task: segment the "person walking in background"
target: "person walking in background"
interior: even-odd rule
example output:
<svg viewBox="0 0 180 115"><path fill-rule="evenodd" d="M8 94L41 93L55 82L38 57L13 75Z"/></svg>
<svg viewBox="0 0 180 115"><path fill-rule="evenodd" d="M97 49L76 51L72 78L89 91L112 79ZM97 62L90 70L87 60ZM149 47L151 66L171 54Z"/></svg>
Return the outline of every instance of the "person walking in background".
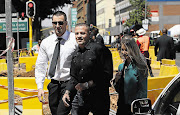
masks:
<svg viewBox="0 0 180 115"><path fill-rule="evenodd" d="M145 58L139 50L139 49L135 41L132 37L132 36L125 35L121 41L121 54L124 58L124 63L120 64L118 68L118 73L116 74L114 79L112 80L115 88L119 95L118 101L117 104L118 107L116 115L132 115L131 110L131 104L135 99L146 98L147 98L147 85L148 69L146 64L146 60Z"/></svg>
<svg viewBox="0 0 180 115"><path fill-rule="evenodd" d="M163 35L161 37L157 38L156 42L155 43L155 47L154 51L155 49L155 54L157 57L157 61L161 61L161 59L175 59L176 57L174 45L173 38L168 36L167 35L167 30L165 27L162 31ZM158 50L159 47L159 52Z"/></svg>
<svg viewBox="0 0 180 115"><path fill-rule="evenodd" d="M121 44L120 44L123 37L124 36L123 33L120 33L117 39L116 40L118 50L122 49L121 48Z"/></svg>
<svg viewBox="0 0 180 115"><path fill-rule="evenodd" d="M93 28L92 33L91 31L92 40L93 38L95 42L104 44L104 42L103 38L99 33L99 29L97 28Z"/></svg>
<svg viewBox="0 0 180 115"><path fill-rule="evenodd" d="M38 53L40 48L40 45L42 41L40 38L38 41L38 44L33 46L31 50L32 57L33 55L34 57L34 53Z"/></svg>
<svg viewBox="0 0 180 115"><path fill-rule="evenodd" d="M149 60L149 53L148 49L149 51L150 38L147 36L145 36L146 30L145 30L142 28L136 31L136 32L138 35L139 36L136 42L138 45L142 54L146 57L146 61L148 66L149 72L151 77L155 77L154 76L152 72L151 65L150 67L151 62L150 64L151 60Z"/></svg>
<svg viewBox="0 0 180 115"><path fill-rule="evenodd" d="M90 38L89 27L89 26L83 23L80 23L76 25L75 30L75 35L79 48L74 52L73 59L71 63L71 69L70 74L72 78L69 82L66 92L63 97L63 101L67 107L68 106L70 105L66 102L69 101L69 94L71 94L73 90L78 92L77 93L72 103L72 109L71 114L74 115L88 115L90 111L95 115L109 115L110 103L109 89L110 85L110 80L112 79L113 75L113 68L112 57L111 53L108 48L103 45L100 44L95 42Z"/></svg>
<svg viewBox="0 0 180 115"><path fill-rule="evenodd" d="M63 102L62 99L63 94L64 96L65 88L67 87L67 83L70 79L71 78L70 73L70 69L72 57L71 55L75 50L77 48L77 44L75 38L75 34L71 33L66 30L67 20L66 14L62 11L58 11L53 14L52 18L52 22L54 30L55 30L55 34L53 34L43 40L40 46L40 48L36 63L35 72L35 78L38 89L38 98L40 102L43 102L42 98L44 95L43 86L45 78L48 65L48 61L50 62L50 66L48 70L48 79L52 79L51 80L47 87L49 92L49 98L48 96L49 101L49 105L52 115L68 115L71 109L71 107L66 107ZM71 97L75 97L71 93Z"/></svg>

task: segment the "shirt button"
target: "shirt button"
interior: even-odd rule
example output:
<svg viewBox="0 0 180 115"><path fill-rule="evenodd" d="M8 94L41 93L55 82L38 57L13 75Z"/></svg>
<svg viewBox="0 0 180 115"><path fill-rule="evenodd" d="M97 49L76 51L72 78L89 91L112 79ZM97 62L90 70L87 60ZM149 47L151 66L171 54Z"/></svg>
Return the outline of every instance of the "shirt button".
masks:
<svg viewBox="0 0 180 115"><path fill-rule="evenodd" d="M85 70L83 69L82 67L81 71Z"/></svg>
<svg viewBox="0 0 180 115"><path fill-rule="evenodd" d="M83 79L84 79L84 77L80 77Z"/></svg>

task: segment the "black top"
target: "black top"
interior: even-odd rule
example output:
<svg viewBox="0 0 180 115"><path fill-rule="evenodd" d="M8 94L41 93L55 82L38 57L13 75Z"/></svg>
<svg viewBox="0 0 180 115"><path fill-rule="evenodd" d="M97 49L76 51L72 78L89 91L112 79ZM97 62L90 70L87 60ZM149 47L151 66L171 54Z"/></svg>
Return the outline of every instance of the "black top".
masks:
<svg viewBox="0 0 180 115"><path fill-rule="evenodd" d="M173 38L168 36L165 34L164 33L161 37L157 38L155 45L155 54L157 57L157 59L158 61L162 59L175 59L175 52ZM158 48L159 48L159 52L157 52Z"/></svg>
<svg viewBox="0 0 180 115"><path fill-rule="evenodd" d="M98 35L97 35L94 41L98 43L100 43L104 44L104 42L103 38L100 34Z"/></svg>
<svg viewBox="0 0 180 115"><path fill-rule="evenodd" d="M95 42L91 39L87 44L83 50L79 49L77 49L74 53L72 58L70 74L72 77L67 86L67 89L70 91L74 89L75 85L79 83L83 83L92 80L96 85L96 87L109 87L110 85L110 80L112 79L113 75L113 68L112 57L111 53L108 48L101 44L99 44Z"/></svg>

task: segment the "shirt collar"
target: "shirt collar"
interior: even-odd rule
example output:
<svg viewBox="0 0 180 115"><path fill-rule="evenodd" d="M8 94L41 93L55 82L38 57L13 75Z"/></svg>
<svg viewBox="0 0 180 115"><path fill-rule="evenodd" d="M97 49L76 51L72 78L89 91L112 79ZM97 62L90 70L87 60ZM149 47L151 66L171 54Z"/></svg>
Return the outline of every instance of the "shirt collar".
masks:
<svg viewBox="0 0 180 115"><path fill-rule="evenodd" d="M67 40L68 40L70 34L71 33L66 30L64 34L63 35L59 37L56 35L56 38L57 36L56 41L57 39L58 38L61 38L66 41Z"/></svg>
<svg viewBox="0 0 180 115"><path fill-rule="evenodd" d="M96 37L101 34L97 33Z"/></svg>

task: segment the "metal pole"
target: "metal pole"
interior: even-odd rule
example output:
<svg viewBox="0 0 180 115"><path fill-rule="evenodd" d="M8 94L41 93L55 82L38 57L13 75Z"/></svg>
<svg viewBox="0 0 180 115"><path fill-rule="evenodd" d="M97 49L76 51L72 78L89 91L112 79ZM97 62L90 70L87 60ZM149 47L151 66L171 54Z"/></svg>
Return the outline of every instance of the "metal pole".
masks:
<svg viewBox="0 0 180 115"><path fill-rule="evenodd" d="M29 18L29 49L31 52L32 46L32 18ZM28 1L33 1L31 0L30 0Z"/></svg>
<svg viewBox="0 0 180 115"><path fill-rule="evenodd" d="M31 52L32 46L32 18L29 18L29 49Z"/></svg>
<svg viewBox="0 0 180 115"><path fill-rule="evenodd" d="M17 11L17 44L18 56L18 71L19 69L19 13Z"/></svg>
<svg viewBox="0 0 180 115"><path fill-rule="evenodd" d="M147 8L146 4L146 0L145 1L145 20L146 18L146 6Z"/></svg>
<svg viewBox="0 0 180 115"><path fill-rule="evenodd" d="M120 34L122 30L121 29L121 19L120 12L120 8L119 10L119 20L120 26L119 24L120 28L119 26L120 32Z"/></svg>
<svg viewBox="0 0 180 115"><path fill-rule="evenodd" d="M12 56L11 47L7 52L7 63L8 79L8 99L9 111L9 115L13 115L15 114L14 109L15 111L14 106L14 85L13 70L13 65ZM12 12L11 0L5 0L5 5L6 21L6 34L7 38L6 40L6 44L8 47L8 43L10 39L12 36L12 15L11 10Z"/></svg>

